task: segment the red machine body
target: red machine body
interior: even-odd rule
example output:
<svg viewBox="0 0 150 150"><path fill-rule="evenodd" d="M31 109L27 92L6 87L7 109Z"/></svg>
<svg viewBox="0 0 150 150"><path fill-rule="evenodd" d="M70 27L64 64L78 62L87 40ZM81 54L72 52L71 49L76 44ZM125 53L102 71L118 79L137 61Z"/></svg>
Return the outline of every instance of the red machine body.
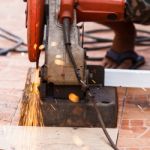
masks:
<svg viewBox="0 0 150 150"><path fill-rule="evenodd" d="M58 16L58 18L62 24L63 18L69 18L72 23L74 19L74 12L76 9L77 18L77 22L85 21L100 22L100 23L114 21L119 21L124 20L125 8L125 0L61 0L60 9ZM43 38L44 20L44 0L27 0L27 30L28 36L27 34L28 40L28 52L30 62L34 62L38 61L40 53L39 47L42 43Z"/></svg>
<svg viewBox="0 0 150 150"><path fill-rule="evenodd" d="M77 20L78 22L85 21L102 22L119 21L124 20L125 8L125 1L123 0L61 0L61 5L60 7L59 18L61 22L63 18L67 17L73 20L73 16L74 8L76 9L77 15Z"/></svg>
<svg viewBox="0 0 150 150"><path fill-rule="evenodd" d="M77 10L77 18L78 22L83 21L103 22L112 21L119 21L124 20L125 8L125 4L124 0L78 0L78 3L76 8Z"/></svg>

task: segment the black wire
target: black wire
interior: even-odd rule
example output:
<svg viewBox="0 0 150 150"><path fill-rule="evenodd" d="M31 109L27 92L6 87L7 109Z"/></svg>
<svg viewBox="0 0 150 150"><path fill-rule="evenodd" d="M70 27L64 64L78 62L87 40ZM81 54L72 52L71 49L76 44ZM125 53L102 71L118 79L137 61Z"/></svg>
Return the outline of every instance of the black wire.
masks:
<svg viewBox="0 0 150 150"><path fill-rule="evenodd" d="M94 30L89 30L85 32L88 34L96 33L103 32L110 32L112 30L110 29L96 29Z"/></svg>
<svg viewBox="0 0 150 150"><path fill-rule="evenodd" d="M66 50L68 54L70 60L74 68L75 74L79 82L81 81L80 70L78 68L73 55L71 51L71 45L66 45Z"/></svg>
<svg viewBox="0 0 150 150"><path fill-rule="evenodd" d="M91 46L92 44L95 45L93 44L104 43L111 43L113 40L114 39L102 38L90 35L91 34L96 33L100 33L112 31L109 29L99 30L99 29L97 30L91 30L84 33L84 36L87 38L92 39L92 41L84 41L85 46L86 45L91 45L89 46L91 47L84 46L84 49L87 51L92 51L90 50L94 51L103 49L107 48L111 48L111 44L106 46L95 46L97 47ZM93 95L88 91L88 95L91 102L92 102L98 117L98 119L101 125L102 129L105 134L107 138L114 150L119 150L112 140L107 131L102 117L101 113L97 107L96 102L94 99ZM138 33L143 33L148 35L146 36L137 36L135 41L135 45L138 46L150 46L150 32L148 31L142 30L138 30ZM99 60L102 58L98 59L100 58L89 57L87 56L86 58L87 60L96 61L99 59Z"/></svg>
<svg viewBox="0 0 150 150"><path fill-rule="evenodd" d="M103 46L97 47L99 46L95 47L85 47L83 48L87 51L98 51L103 49L110 48L112 46L110 45L106 45L108 46Z"/></svg>
<svg viewBox="0 0 150 150"><path fill-rule="evenodd" d="M106 135L107 138L110 143L110 144L114 150L119 150L115 144L114 143L107 131L102 117L101 113L98 109L94 98L93 94L91 94L89 86L83 81L82 81L79 69L78 68L75 60L71 50L73 49L71 49L70 34L70 25L71 25L69 20L68 18L64 18L63 23L63 28L64 42L66 50L67 53L72 65L77 79L81 85L82 87L82 89L86 90L87 95L92 102L98 117L99 123L100 123L105 135Z"/></svg>
<svg viewBox="0 0 150 150"><path fill-rule="evenodd" d="M104 38L96 37L86 33L84 33L84 35L87 39L88 38L92 39L98 42L102 42L107 43L108 42L112 42L112 39Z"/></svg>
<svg viewBox="0 0 150 150"><path fill-rule="evenodd" d="M86 56L86 60L91 61L98 61L103 60L103 57L94 57Z"/></svg>
<svg viewBox="0 0 150 150"><path fill-rule="evenodd" d="M11 47L7 48L0 48L0 55L5 55L9 52L11 51L22 52L27 52L27 50L22 48L18 49L20 46L27 46L22 39L18 36L0 27L0 31L4 33L5 34L0 34L0 38L1 37L5 39L14 43L15 43L15 45Z"/></svg>
<svg viewBox="0 0 150 150"><path fill-rule="evenodd" d="M84 45L87 45L83 47L85 48L84 49L87 51L97 51L102 49L111 48L112 45L111 44L113 41L113 39L107 38L98 37L95 35L91 35L95 33L100 33L109 32L113 30L107 29L96 29L94 30L90 30L85 32L84 35L87 39L91 39L93 41L84 41ZM143 36L139 35L136 37L135 42L135 46L150 46L150 31L142 30L137 30L137 33L142 34L147 34ZM100 44L103 43L111 43L106 46L94 46L96 44ZM90 47L87 46L90 45ZM93 46L91 46L92 44Z"/></svg>
<svg viewBox="0 0 150 150"><path fill-rule="evenodd" d="M107 138L110 144L114 150L119 150L115 144L114 143L112 139L108 133L108 132L105 126L104 121L102 117L102 115L98 108L95 100L93 95L92 95L90 91L88 91L87 94L88 97L91 102L92 102L96 112L98 119L103 131Z"/></svg>
<svg viewBox="0 0 150 150"><path fill-rule="evenodd" d="M107 138L110 143L110 144L114 150L119 150L116 145L115 145L113 141L108 133L108 132L105 126L104 121L102 117L102 115L100 111L98 110L93 94L91 94L90 90L87 84L81 80L80 72L79 71L77 67L77 65L72 54L71 49L71 45L66 45L66 50L68 54L70 60L73 66L75 74L79 82L84 90L86 90L88 96L90 101L92 102L98 117L99 122L101 125L103 131Z"/></svg>

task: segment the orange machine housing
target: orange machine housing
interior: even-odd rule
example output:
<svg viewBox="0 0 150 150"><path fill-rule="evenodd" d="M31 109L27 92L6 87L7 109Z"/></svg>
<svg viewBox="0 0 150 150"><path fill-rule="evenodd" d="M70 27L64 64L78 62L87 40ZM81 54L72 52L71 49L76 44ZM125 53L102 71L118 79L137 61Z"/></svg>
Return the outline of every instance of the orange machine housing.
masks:
<svg viewBox="0 0 150 150"><path fill-rule="evenodd" d="M77 15L77 20L78 22L85 21L102 22L119 21L124 20L125 8L125 0L61 0L60 9L60 10L58 17L61 23L65 17L69 18L72 22L74 18L74 12L76 9ZM27 0L27 30L28 50L29 60L32 62L37 62L39 58L40 52L39 47L42 43L43 39L44 21L44 6L45 0Z"/></svg>
<svg viewBox="0 0 150 150"><path fill-rule="evenodd" d="M74 8L76 9L77 15L77 20L78 22L85 21L102 22L119 21L124 20L125 8L125 0L61 0L61 3L59 15L59 20L62 21L62 19L66 17L71 19L72 20L73 20L73 16Z"/></svg>
<svg viewBox="0 0 150 150"><path fill-rule="evenodd" d="M77 18L78 22L83 21L103 22L112 21L119 21L124 20L125 8L125 1L123 0L77 0L76 8L77 10Z"/></svg>

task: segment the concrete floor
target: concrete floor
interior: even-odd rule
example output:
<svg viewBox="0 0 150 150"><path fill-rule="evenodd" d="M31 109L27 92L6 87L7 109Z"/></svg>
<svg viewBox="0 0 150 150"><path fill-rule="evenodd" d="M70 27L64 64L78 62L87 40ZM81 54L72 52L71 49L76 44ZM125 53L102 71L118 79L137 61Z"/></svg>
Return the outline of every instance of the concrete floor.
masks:
<svg viewBox="0 0 150 150"><path fill-rule="evenodd" d="M119 130L118 147L122 150L150 150L150 89L127 89L127 96L125 108L121 118L122 103L123 97L124 99L125 88L118 88L119 104L119 115L118 126ZM21 100L22 93L24 88L25 81L28 68L33 65L29 62L26 54L18 54L10 54L7 56L1 56L0 59L0 125L17 125L18 121L19 113L17 109ZM25 9L25 5L23 1L17 0L6 0L1 2L0 9L0 26L20 36L25 40L26 39L25 18L24 13ZM146 64L140 69L150 69L150 56L148 52L150 47L144 48L137 48L138 52L146 57ZM12 43L9 43L0 38L0 43L1 47L12 45ZM146 28L141 25L140 28ZM93 28L91 25L89 28ZM150 27L145 27L148 29ZM111 35L104 35L107 36Z"/></svg>

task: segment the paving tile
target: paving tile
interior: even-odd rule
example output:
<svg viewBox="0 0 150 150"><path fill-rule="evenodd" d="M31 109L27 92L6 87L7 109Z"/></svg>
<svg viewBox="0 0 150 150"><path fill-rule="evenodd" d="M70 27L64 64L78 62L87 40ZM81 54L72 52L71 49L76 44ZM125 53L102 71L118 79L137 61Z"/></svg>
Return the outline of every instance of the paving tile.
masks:
<svg viewBox="0 0 150 150"><path fill-rule="evenodd" d="M130 126L135 127L140 127L144 126L144 120L130 120Z"/></svg>
<svg viewBox="0 0 150 150"><path fill-rule="evenodd" d="M2 94L4 95L0 94L0 104L5 104L6 102L14 104L12 103L16 103L17 105L18 101L22 98L21 97L14 95L8 95ZM21 93L20 96L22 95Z"/></svg>
<svg viewBox="0 0 150 150"><path fill-rule="evenodd" d="M118 146L121 147L125 147L134 148L135 146L139 148L146 147L148 147L150 142L150 139L148 138L138 138L140 139L136 138L129 138L123 137L119 139L118 142Z"/></svg>
<svg viewBox="0 0 150 150"><path fill-rule="evenodd" d="M126 150L141 150L138 148L126 148Z"/></svg>
<svg viewBox="0 0 150 150"><path fill-rule="evenodd" d="M134 96L139 95L143 95L144 97L145 94L149 94L150 93L150 89L146 88L147 89L137 88L128 88L128 95L136 95Z"/></svg>
<svg viewBox="0 0 150 150"><path fill-rule="evenodd" d="M150 127L144 134L142 137L143 138L150 138Z"/></svg>
<svg viewBox="0 0 150 150"><path fill-rule="evenodd" d="M2 120L0 118L0 126L10 125L10 121Z"/></svg>
<svg viewBox="0 0 150 150"><path fill-rule="evenodd" d="M2 109L4 110L0 111L0 121L6 121L7 122L8 120L9 124L11 122L13 117L15 113L15 109L8 109L10 110Z"/></svg>
<svg viewBox="0 0 150 150"><path fill-rule="evenodd" d="M126 108L127 108L125 112L124 113L124 119L133 119L131 120L135 119L136 120L141 119L145 119L149 120L150 119L150 115L148 114L150 114L150 110L149 107L145 106L147 107L143 107L139 104L134 105L136 104L126 104Z"/></svg>
<svg viewBox="0 0 150 150"><path fill-rule="evenodd" d="M122 129L124 127L129 127L130 125L130 120L129 120L125 119L127 120L122 120L122 126L121 124Z"/></svg>
<svg viewBox="0 0 150 150"><path fill-rule="evenodd" d="M150 150L150 147L146 147L148 148L143 148L140 150Z"/></svg>
<svg viewBox="0 0 150 150"><path fill-rule="evenodd" d="M149 120L145 120L145 126L146 126L150 127L150 118Z"/></svg>
<svg viewBox="0 0 150 150"><path fill-rule="evenodd" d="M132 138L136 138L141 137L142 134L145 134L145 131L148 129L145 127L131 127L133 128L129 127L124 128L120 129L119 136L121 137Z"/></svg>

